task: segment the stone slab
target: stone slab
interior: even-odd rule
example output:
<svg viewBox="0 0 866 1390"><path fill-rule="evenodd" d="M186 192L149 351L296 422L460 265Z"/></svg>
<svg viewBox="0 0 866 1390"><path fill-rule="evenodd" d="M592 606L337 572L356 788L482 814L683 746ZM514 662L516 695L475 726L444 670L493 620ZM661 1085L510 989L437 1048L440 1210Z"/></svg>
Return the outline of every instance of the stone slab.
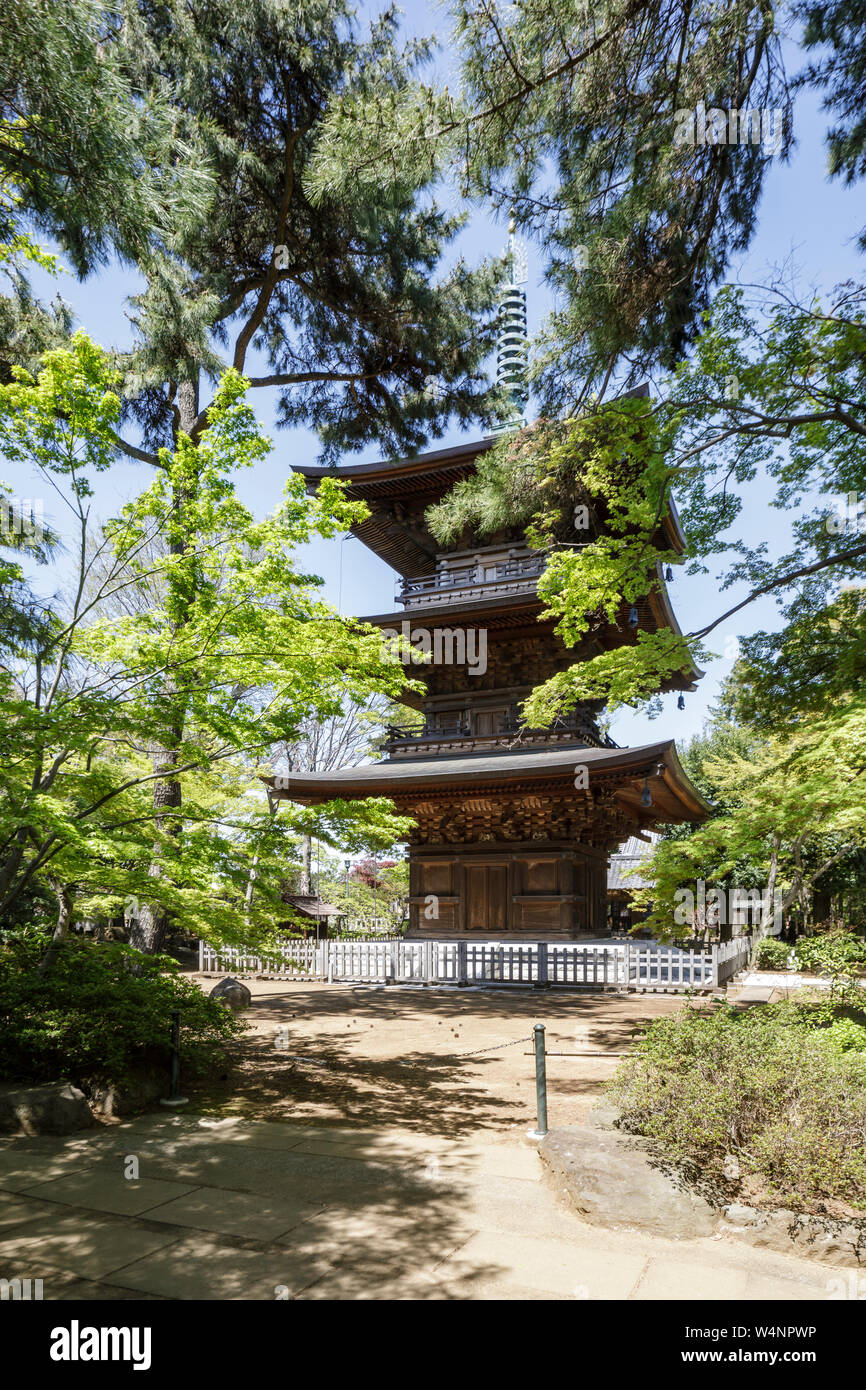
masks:
<svg viewBox="0 0 866 1390"><path fill-rule="evenodd" d="M290 1298L325 1274L329 1266L308 1256L285 1251L260 1252L234 1248L205 1237L188 1237L160 1251L147 1255L120 1271L110 1282L125 1289L136 1290L168 1298L184 1300L272 1301L278 1298L278 1290L286 1289ZM286 1336L293 1335L287 1327Z"/></svg>
<svg viewBox="0 0 866 1390"><path fill-rule="evenodd" d="M305 1197L300 1194L293 1201L268 1199L248 1194L211 1188L198 1188L194 1192L178 1196L152 1209L148 1214L151 1220L223 1234L244 1236L263 1241L274 1241L302 1223L321 1207L313 1195Z"/></svg>
<svg viewBox="0 0 866 1390"><path fill-rule="evenodd" d="M578 1248L566 1241L531 1238L514 1233L483 1230L469 1240L447 1264L436 1271L438 1277L448 1281L456 1278L503 1281L551 1294L579 1300L626 1299L637 1284L646 1264L644 1255Z"/></svg>
<svg viewBox="0 0 866 1390"><path fill-rule="evenodd" d="M139 1215L174 1198L195 1191L193 1187L163 1179L143 1178L137 1181L125 1178L118 1163L42 1182L33 1188L21 1190L27 1195L39 1196L51 1201L108 1213Z"/></svg>
<svg viewBox="0 0 866 1390"><path fill-rule="evenodd" d="M44 1205L35 1201L21 1200L6 1193L0 1193L0 1230L4 1231L11 1227L17 1226L25 1222L50 1213L50 1209L46 1210Z"/></svg>
<svg viewBox="0 0 866 1390"><path fill-rule="evenodd" d="M635 1301L664 1300L728 1301L745 1298L747 1286L747 1274L744 1268L725 1267L703 1261L654 1258L649 1261L646 1271L632 1296Z"/></svg>
<svg viewBox="0 0 866 1390"><path fill-rule="evenodd" d="M30 1263L43 1262L59 1269L97 1280L135 1260L150 1254L177 1239L172 1233L158 1233L137 1225L129 1218L112 1221L100 1216L84 1218L74 1213L60 1215L55 1209L50 1215L41 1217L13 1230L3 1241L3 1259L10 1266L27 1272Z"/></svg>

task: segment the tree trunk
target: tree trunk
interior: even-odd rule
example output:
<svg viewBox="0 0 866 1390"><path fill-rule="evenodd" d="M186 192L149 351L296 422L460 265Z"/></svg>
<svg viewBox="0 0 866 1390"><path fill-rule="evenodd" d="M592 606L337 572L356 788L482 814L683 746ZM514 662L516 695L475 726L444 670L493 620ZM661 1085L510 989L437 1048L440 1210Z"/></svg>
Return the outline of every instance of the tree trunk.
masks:
<svg viewBox="0 0 866 1390"><path fill-rule="evenodd" d="M829 889L813 888L811 894L811 912L813 923L817 924L832 920L834 916L833 896Z"/></svg>
<svg viewBox="0 0 866 1390"><path fill-rule="evenodd" d="M168 925L168 913L156 895L151 902L142 902L139 912L132 919L129 932L129 945L147 954L159 954L164 948ZM180 835L179 813L182 805L182 791L180 782L167 776L154 781L154 827L175 837ZM177 763L177 751L163 748L153 755L154 771L167 774ZM164 874L164 864L158 849L147 871L158 895L158 885ZM171 732L179 743L182 731L176 729Z"/></svg>
<svg viewBox="0 0 866 1390"><path fill-rule="evenodd" d="M152 751L153 772L163 774L153 783L154 829L178 838L181 834L182 787L180 780L171 776L172 769L177 767L184 730L184 712L183 683L168 674L165 681L165 694L176 709L175 722L167 728L165 743ZM131 946L147 954L158 954L164 947L168 926L168 913L158 900L143 904L137 918L133 920L129 936ZM178 413L177 431L192 435L199 408L198 373L179 383L177 399ZM149 868L149 876L157 882L164 874L163 859L157 850ZM172 554L184 554L186 546L182 539L169 547ZM182 502L184 498L176 495L175 501Z"/></svg>
<svg viewBox="0 0 866 1390"><path fill-rule="evenodd" d="M301 843L300 895L311 895L311 859L312 841L310 835L303 835Z"/></svg>
<svg viewBox="0 0 866 1390"><path fill-rule="evenodd" d="M244 913L247 926L249 926L254 898L261 844L261 839L259 845L252 857L244 899ZM275 800L269 800L269 813L272 823L276 815L278 804ZM265 830L263 835L267 835L269 830Z"/></svg>
<svg viewBox="0 0 866 1390"><path fill-rule="evenodd" d="M776 833L773 838L770 864L767 887L766 905L759 922L757 931L752 936L750 963L754 962L756 952L759 943L766 933L768 927L772 923L775 911L775 892L778 869L778 862L781 839Z"/></svg>
<svg viewBox="0 0 866 1390"><path fill-rule="evenodd" d="M50 879L49 881L58 898L58 914L57 921L51 940L40 964L38 972L41 977L48 974L54 965L62 944L68 932L71 922L73 899L71 888L58 880Z"/></svg>

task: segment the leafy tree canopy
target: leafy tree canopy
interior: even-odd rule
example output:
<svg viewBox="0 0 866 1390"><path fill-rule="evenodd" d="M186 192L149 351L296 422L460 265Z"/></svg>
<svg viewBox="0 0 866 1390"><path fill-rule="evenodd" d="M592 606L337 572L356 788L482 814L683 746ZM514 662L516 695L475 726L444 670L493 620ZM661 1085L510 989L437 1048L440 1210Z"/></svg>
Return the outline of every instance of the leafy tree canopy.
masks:
<svg viewBox="0 0 866 1390"><path fill-rule="evenodd" d="M176 451L163 450L150 486L103 529L99 547L114 557L96 593L86 587L92 480L113 459L113 430L120 409L116 377L105 354L80 333L69 350L51 352L38 379L19 369L15 383L0 389L0 442L6 455L28 463L66 498L79 530L79 569L68 606L47 615L38 635L11 647L0 680L2 737L0 819L0 913L9 910L40 874L80 891L85 905L105 894L153 901L200 935L227 935L240 929L239 904L253 854L279 851L255 773L275 742L295 740L306 718L335 716L347 701L363 702L377 691L396 697L406 680L400 664L388 659L376 630L340 617L317 597L315 581L294 566L293 548L314 534L332 535L364 514L331 479L312 501L300 476L291 474L277 514L257 523L237 498L232 474L261 460L270 448L244 398L246 384L236 372L226 374L197 443L181 434ZM297 813L296 833L344 834L359 847L393 843L405 824L382 801ZM141 582L155 600L123 609L100 601ZM184 788L185 805L168 796L151 806L153 783ZM273 923L275 904L260 895L256 902L259 925ZM259 812L244 811L245 791L258 787ZM166 727L177 731L171 749L160 751Z"/></svg>
<svg viewBox="0 0 866 1390"><path fill-rule="evenodd" d="M775 5L746 2L681 4L676 0L608 0L601 5L562 0L527 0L513 6L452 0L453 40L461 61L459 92L417 81L396 92L351 91L330 105L310 184L320 199L367 187L397 191L436 169L450 169L456 190L513 213L540 245L548 279L560 302L545 328L535 363L535 382L545 414L568 414L606 384L617 367L621 386L638 385L651 365L673 366L691 341L710 294L736 252L746 248L754 231L763 177L772 158L786 156L791 136L789 95L780 57ZM757 132L741 135L741 113L756 112ZM760 132L762 110L776 123Z"/></svg>

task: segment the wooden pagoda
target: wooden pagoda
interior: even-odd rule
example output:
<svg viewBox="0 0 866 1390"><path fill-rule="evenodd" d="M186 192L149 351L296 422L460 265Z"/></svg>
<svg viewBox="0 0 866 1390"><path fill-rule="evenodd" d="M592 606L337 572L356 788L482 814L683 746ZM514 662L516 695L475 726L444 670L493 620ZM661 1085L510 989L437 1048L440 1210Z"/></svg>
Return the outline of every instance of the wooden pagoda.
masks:
<svg viewBox="0 0 866 1390"><path fill-rule="evenodd" d="M608 854L623 841L663 823L702 820L709 808L682 771L672 740L620 749L598 730L598 707L582 706L548 729L521 728L519 707L532 688L555 672L607 648L635 641L634 615L627 610L578 649L566 649L542 611L536 588L545 557L531 550L517 527L484 538L484 542L443 549L428 529L424 512L474 470L478 457L496 441L490 439L409 459L339 468L350 498L364 500L371 514L353 532L400 575L396 611L365 618L388 634L402 634L432 659L410 669L426 685L423 695L407 693L407 724L390 728L381 762L324 774L289 774L273 793L302 804L385 795L416 823L409 842L412 936L530 939L595 937L605 935ZM638 628L678 630L661 573L656 591L637 606ZM683 539L674 516L664 523L666 548L682 553ZM664 690L692 690L700 672L692 668L668 683ZM300 470L313 491L327 470L309 466Z"/></svg>

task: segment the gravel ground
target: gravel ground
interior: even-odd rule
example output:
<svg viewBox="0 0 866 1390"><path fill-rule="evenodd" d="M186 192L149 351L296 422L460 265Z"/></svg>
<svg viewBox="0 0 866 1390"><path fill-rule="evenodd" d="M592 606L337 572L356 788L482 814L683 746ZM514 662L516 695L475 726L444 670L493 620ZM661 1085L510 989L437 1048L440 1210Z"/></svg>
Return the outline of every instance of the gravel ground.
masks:
<svg viewBox="0 0 866 1390"><path fill-rule="evenodd" d="M479 1130L507 1132L532 1126L535 1118L535 1083L531 1036L533 1024L544 1023L548 1053L597 1054L547 1057L549 1122L557 1126L578 1123L600 1096L602 1083L613 1074L620 1054L650 1020L685 1007L681 996L588 994L574 992L384 987L245 979L254 1001L246 1017L251 1029L236 1048L232 1072L196 1086L184 1086L194 1108L202 1113L353 1126L386 1123L431 1135L458 1138ZM207 992L220 977L193 976Z"/></svg>

